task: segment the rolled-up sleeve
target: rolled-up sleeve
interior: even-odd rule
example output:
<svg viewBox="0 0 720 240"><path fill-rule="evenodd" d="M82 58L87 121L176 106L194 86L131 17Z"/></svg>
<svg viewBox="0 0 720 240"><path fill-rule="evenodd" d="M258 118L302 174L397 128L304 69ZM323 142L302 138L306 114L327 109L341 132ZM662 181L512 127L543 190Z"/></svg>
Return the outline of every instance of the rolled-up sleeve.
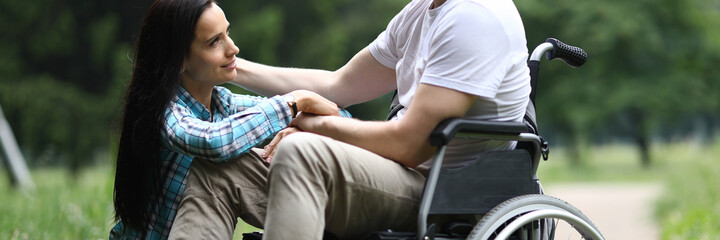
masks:
<svg viewBox="0 0 720 240"><path fill-rule="evenodd" d="M163 146L186 155L207 159L213 161L224 161L238 156L248 151L253 147L289 125L290 120L286 113L287 110L280 96L259 101L255 106L249 107L240 112L232 114L218 122L209 122L199 119L190 113L188 109L173 103L166 111L165 117L166 121L161 133Z"/></svg>

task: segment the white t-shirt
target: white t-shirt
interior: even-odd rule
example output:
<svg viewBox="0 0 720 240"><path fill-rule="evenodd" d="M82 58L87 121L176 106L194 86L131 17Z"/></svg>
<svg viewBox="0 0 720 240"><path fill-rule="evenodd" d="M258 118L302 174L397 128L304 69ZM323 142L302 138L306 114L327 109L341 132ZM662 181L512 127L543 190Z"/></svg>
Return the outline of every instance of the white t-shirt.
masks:
<svg viewBox="0 0 720 240"><path fill-rule="evenodd" d="M477 100L464 117L496 121L522 121L530 92L530 78L526 60L528 54L523 23L512 0L449 0L437 8L430 9L433 0L414 0L392 19L387 28L370 44L369 49L373 56L382 64L396 71L398 95L399 103L406 107L396 114L395 120L402 118L408 109L419 83L444 87L478 96ZM472 159L481 149L508 149L514 147L515 142L499 141L474 141L457 139L451 142L446 151L445 165L457 165Z"/></svg>

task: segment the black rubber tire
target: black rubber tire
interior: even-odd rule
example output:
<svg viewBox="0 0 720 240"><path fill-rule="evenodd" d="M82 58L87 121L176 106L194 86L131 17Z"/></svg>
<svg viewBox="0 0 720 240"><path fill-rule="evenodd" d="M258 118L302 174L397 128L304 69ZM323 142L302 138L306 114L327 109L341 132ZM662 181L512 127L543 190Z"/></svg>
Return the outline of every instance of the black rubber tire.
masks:
<svg viewBox="0 0 720 240"><path fill-rule="evenodd" d="M467 239L472 240L480 240L493 239L492 234L503 227L506 222L512 221L515 217L520 216L533 211L547 209L553 209L567 212L579 218L598 233L600 232L597 228L583 213L573 206L563 200L550 196L538 194L533 194L516 197L508 200L498 205L485 215L475 226ZM586 239L591 239L592 234L581 232L581 228L576 230Z"/></svg>

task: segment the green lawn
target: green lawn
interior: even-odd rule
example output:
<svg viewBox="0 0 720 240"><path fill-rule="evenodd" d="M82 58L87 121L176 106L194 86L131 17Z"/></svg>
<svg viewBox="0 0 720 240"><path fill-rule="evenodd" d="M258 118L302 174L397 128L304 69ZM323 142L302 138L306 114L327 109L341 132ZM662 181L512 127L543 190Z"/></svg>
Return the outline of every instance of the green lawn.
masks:
<svg viewBox="0 0 720 240"><path fill-rule="evenodd" d="M4 171L0 179L0 222L0 239L107 239L107 233L111 226L112 210L112 184L110 167L98 167L82 172L77 180L71 181L65 170L56 169L44 169L31 171L37 187L34 191L25 193L9 188L8 178Z"/></svg>
<svg viewBox="0 0 720 240"><path fill-rule="evenodd" d="M539 174L544 182L637 181L660 181L666 184L666 193L657 203L657 215L661 226L663 239L720 239L720 171L720 141L713 146L706 146L690 143L682 143L666 145L655 144L652 149L652 155L655 161L653 167L646 169L639 166L636 150L631 146L618 145L597 147L586 153L587 161L579 167L571 168L565 152L560 148L552 149L550 161L541 163ZM32 174L38 189L31 192L21 192L9 187L8 178L3 168L0 174L0 239L107 239L107 234L112 224L112 169L109 164L89 168L82 171L77 180L71 180L63 169L33 169ZM235 238L240 240L240 233L254 231L250 226L239 224Z"/></svg>
<svg viewBox="0 0 720 240"><path fill-rule="evenodd" d="M37 169L32 171L34 181L37 187L34 191L21 192L9 187L8 178L5 172L0 173L0 239L14 240L19 239L107 239L108 233L113 224L112 220L113 214L112 203L113 173L110 166L98 166L83 171L77 180L72 180L64 169ZM258 230L252 227L241 222L236 230L236 239L241 239L241 233L256 231Z"/></svg>
<svg viewBox="0 0 720 240"><path fill-rule="evenodd" d="M656 213L660 220L662 239L720 239L720 142L716 142L713 148L706 148L696 145L690 145L670 146L664 150L668 159L681 159L665 172L664 178L666 183L666 191L657 204Z"/></svg>

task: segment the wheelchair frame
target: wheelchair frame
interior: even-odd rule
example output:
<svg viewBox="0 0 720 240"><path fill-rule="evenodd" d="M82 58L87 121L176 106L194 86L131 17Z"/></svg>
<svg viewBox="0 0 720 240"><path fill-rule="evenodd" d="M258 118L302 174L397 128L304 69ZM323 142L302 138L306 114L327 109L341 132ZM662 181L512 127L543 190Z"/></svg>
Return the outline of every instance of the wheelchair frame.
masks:
<svg viewBox="0 0 720 240"><path fill-rule="evenodd" d="M529 143L531 147L529 151L532 156L532 177L537 183L541 195L542 191L537 174L537 170L541 156L546 160L548 152L547 143L538 133L534 113L534 102L537 86L539 67L539 62L544 54L550 60L557 58L563 61L572 67L581 66L586 61L587 55L581 48L568 45L556 39L550 38L536 47L529 58L528 65L530 69L532 90L530 95L529 108L532 112L525 122L497 122L460 118L446 120L439 124L431 134L430 139L432 145L439 148L433 158L433 163L427 178L419 209L417 239L433 239L432 233L428 237L428 219L436 190L447 143L453 138L465 138L514 141ZM487 225L498 225L515 218L515 220L510 223L497 235L497 239L505 239L516 230L529 223L547 218L558 218L567 221L589 238L594 239L604 239L595 226L575 208L563 201L549 200L549 204L539 206L526 212L511 213L510 217L501 217L496 220L501 222L488 223L481 220L474 228L468 239L488 239L490 233L486 233L488 229ZM538 229L531 238L540 238L542 234ZM498 207L509 205L504 203L497 206L488 215L495 212ZM522 202L523 199L517 200L513 198L505 202ZM530 199L536 202L539 199ZM553 226L551 231L555 231Z"/></svg>

